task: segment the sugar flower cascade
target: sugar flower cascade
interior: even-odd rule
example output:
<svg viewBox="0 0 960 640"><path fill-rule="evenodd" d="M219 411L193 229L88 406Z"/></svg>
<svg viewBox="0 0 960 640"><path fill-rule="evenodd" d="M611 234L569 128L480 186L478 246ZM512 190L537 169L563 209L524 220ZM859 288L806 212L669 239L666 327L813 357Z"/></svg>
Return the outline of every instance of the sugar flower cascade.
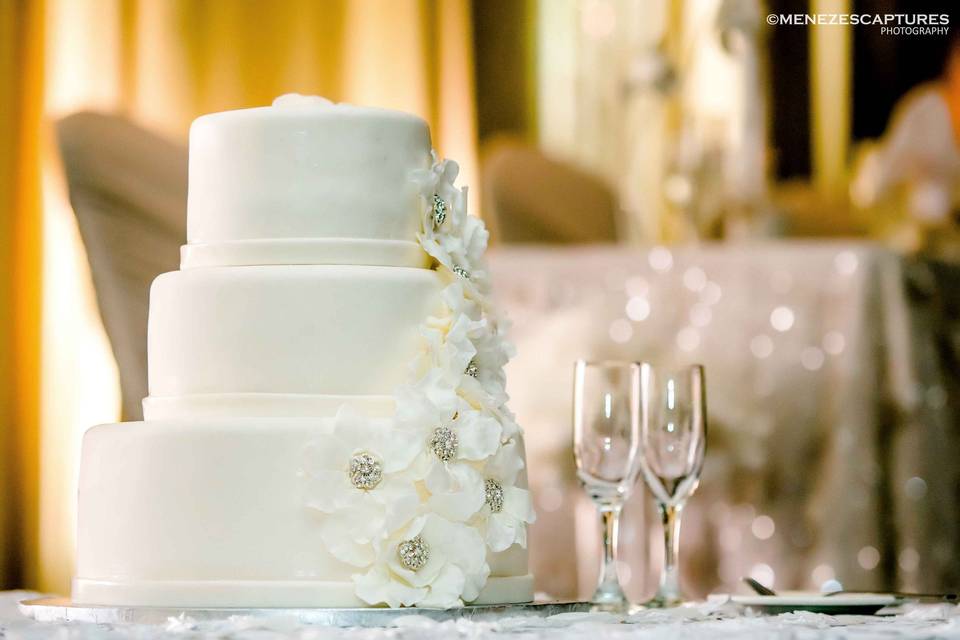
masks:
<svg viewBox="0 0 960 640"><path fill-rule="evenodd" d="M369 419L344 406L329 425L306 447L303 472L307 482L305 504L322 514L317 534L331 555L357 569L353 577L356 597L371 605L450 608L477 599L490 573L486 554L526 545L526 528L535 518L528 490L518 485L523 471L522 434L506 404L504 366L514 350L505 337L506 325L489 303L489 278L483 258L489 236L481 219L467 213L466 188L454 187L459 165L434 157L432 166L410 176L419 188L423 212L418 240L444 282L442 314L426 318L420 329L422 348L410 366L408 382L395 391L396 411L394 419Z"/></svg>

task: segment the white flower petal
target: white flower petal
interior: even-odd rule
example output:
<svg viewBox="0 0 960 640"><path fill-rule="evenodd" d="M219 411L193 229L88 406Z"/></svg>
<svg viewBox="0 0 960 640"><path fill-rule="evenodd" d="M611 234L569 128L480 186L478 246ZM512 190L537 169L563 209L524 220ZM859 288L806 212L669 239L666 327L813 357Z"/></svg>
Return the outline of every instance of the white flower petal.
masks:
<svg viewBox="0 0 960 640"><path fill-rule="evenodd" d="M508 515L501 513L496 513L489 516L486 523L486 542L492 551L499 552L506 550L516 542L518 537L518 529L526 529L516 519ZM523 536L525 540L525 532Z"/></svg>
<svg viewBox="0 0 960 640"><path fill-rule="evenodd" d="M451 522L432 514L428 516L421 535L431 543L445 561L455 564L463 568L468 574L481 572L486 565L486 551L481 537L475 528L459 523Z"/></svg>
<svg viewBox="0 0 960 640"><path fill-rule="evenodd" d="M466 416L461 416L455 423L459 444L458 458L468 460L482 460L494 454L500 445L501 427L496 419L478 412L471 412Z"/></svg>
<svg viewBox="0 0 960 640"><path fill-rule="evenodd" d="M364 574L353 575L356 595L365 602L371 605L385 604L390 607L413 606L427 595L428 589L412 587L395 580L381 567L374 567Z"/></svg>
<svg viewBox="0 0 960 640"><path fill-rule="evenodd" d="M327 470L338 467L349 453L346 445L340 440L328 433L318 434L317 439L309 442L304 446L302 453L303 461L303 469L309 474L321 470Z"/></svg>
<svg viewBox="0 0 960 640"><path fill-rule="evenodd" d="M354 487L350 484L345 471L329 471L319 470L309 474L305 491L305 502L308 507L327 513L334 512L342 501L342 494Z"/></svg>
<svg viewBox="0 0 960 640"><path fill-rule="evenodd" d="M442 462L435 461L423 477L424 483L427 489L431 494L444 493L451 491L454 486L455 480Z"/></svg>
<svg viewBox="0 0 960 640"><path fill-rule="evenodd" d="M337 516L327 516L320 526L320 536L327 550L336 558L344 562L357 567L366 567L371 565L375 559L376 555L372 546L367 540L360 541L354 540L354 533L348 523L344 522Z"/></svg>
<svg viewBox="0 0 960 640"><path fill-rule="evenodd" d="M509 442L500 447L496 453L486 464L484 470L486 477L492 478L504 485L514 485L520 472L524 467L522 448L517 442Z"/></svg>
<svg viewBox="0 0 960 640"><path fill-rule="evenodd" d="M392 481L385 487L381 498L385 504L386 512L384 518L384 525L389 533L406 525L416 516L419 508L420 500L413 479L404 477L401 481Z"/></svg>
<svg viewBox="0 0 960 640"><path fill-rule="evenodd" d="M449 564L444 566L442 571L430 585L428 593L418 602L419 606L430 608L439 608L446 609L460 606L464 603L459 599L466 585L466 577L464 571L458 566Z"/></svg>
<svg viewBox="0 0 960 640"><path fill-rule="evenodd" d="M442 179L452 185L455 181L459 173L459 165L456 161L450 160L445 160L440 164L442 173Z"/></svg>
<svg viewBox="0 0 960 640"><path fill-rule="evenodd" d="M502 440L517 440L520 436L521 430L513 415L505 405L501 405L499 408L493 411L501 425L503 430L501 436Z"/></svg>
<svg viewBox="0 0 960 640"><path fill-rule="evenodd" d="M505 392L501 389L488 389L484 388L480 381L469 376L461 376L459 391L462 397L468 400L471 404L488 412L494 413L507 399Z"/></svg>
<svg viewBox="0 0 960 640"><path fill-rule="evenodd" d="M457 522L465 522L481 509L485 503L484 479L475 469L463 464L452 464L444 465L438 462L426 479L426 485L431 494L427 506L429 510L449 520Z"/></svg>
<svg viewBox="0 0 960 640"><path fill-rule="evenodd" d="M388 473L395 473L409 467L415 458L425 448L420 429L404 429L397 426L382 437L380 446L375 447L383 463L383 472Z"/></svg>
<svg viewBox="0 0 960 640"><path fill-rule="evenodd" d="M518 520L525 523L533 523L536 517L529 491L519 487L504 487L504 502L503 513L506 513Z"/></svg>

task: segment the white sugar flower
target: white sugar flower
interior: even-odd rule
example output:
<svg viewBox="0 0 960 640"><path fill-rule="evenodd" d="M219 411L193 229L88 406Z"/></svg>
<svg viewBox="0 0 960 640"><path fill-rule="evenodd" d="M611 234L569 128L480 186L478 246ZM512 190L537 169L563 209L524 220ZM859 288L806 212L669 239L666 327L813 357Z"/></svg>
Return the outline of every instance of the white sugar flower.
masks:
<svg viewBox="0 0 960 640"><path fill-rule="evenodd" d="M421 384L401 386L396 393L397 407L396 415L397 425L408 434L419 433L420 453L411 466L418 478L427 478L435 465L453 465L467 461L481 461L494 454L499 446L503 429L495 415L475 409L463 398L455 395L455 404L435 403L430 396L433 389L421 381ZM437 394L446 401L446 396L442 392Z"/></svg>
<svg viewBox="0 0 960 640"><path fill-rule="evenodd" d="M482 258L487 246L489 234L481 220L467 213L467 188L458 189L453 185L460 170L457 163L449 160L439 161L434 153L432 168L414 171L411 175L420 192L422 203L421 230L418 236L422 248L451 274L463 279L468 296L480 300L489 290L487 274Z"/></svg>
<svg viewBox="0 0 960 640"><path fill-rule="evenodd" d="M491 306L489 295L490 288L489 277L484 261L472 264L469 269L454 261L453 256L439 261L440 265L438 272L445 284L460 283L462 287L464 297L479 304L485 310L489 310ZM473 216L469 218L476 220Z"/></svg>
<svg viewBox="0 0 960 640"><path fill-rule="evenodd" d="M491 414L496 417L502 428L502 441L505 442L515 438L520 435L522 431L516 421L515 414L504 404L491 411Z"/></svg>
<svg viewBox="0 0 960 640"><path fill-rule="evenodd" d="M450 279L463 283L465 295L483 303L489 292L489 275L483 255L487 246L489 234L482 220L466 213L466 188L462 196L463 207L455 207L450 223L450 227L433 235L431 242L434 251L438 253L437 261L449 271Z"/></svg>
<svg viewBox="0 0 960 640"><path fill-rule="evenodd" d="M459 172L459 167L456 162L448 160L440 161L433 152L433 163L429 169L414 170L411 174L411 179L417 184L422 202L421 231L418 237L424 250L439 262L452 270L455 266L452 257L442 243L443 239L457 222L455 212L465 211L466 201L463 191L455 187L454 183Z"/></svg>
<svg viewBox="0 0 960 640"><path fill-rule="evenodd" d="M338 412L331 428L305 447L303 472L307 480L305 500L307 506L324 514L319 527L319 533L328 551L340 560L358 567L368 566L375 558L374 541L402 527L416 515L420 501L410 467L423 448L420 436L388 420L377 420L363 417L345 405Z"/></svg>
<svg viewBox="0 0 960 640"><path fill-rule="evenodd" d="M431 151L431 164L430 168L414 170L411 174L411 178L417 186L423 198L431 198L435 195L448 202L460 191L454 187L454 183L459 173L459 166L457 162L450 160L440 161L435 151ZM433 228L433 220L424 220L423 228Z"/></svg>
<svg viewBox="0 0 960 640"><path fill-rule="evenodd" d="M524 467L522 443L512 442L502 446L498 452L486 462L482 472L485 483L485 503L475 520L488 546L495 552L504 551L515 543L526 548L527 540L527 525L536 521L529 490L517 486L520 473Z"/></svg>
<svg viewBox="0 0 960 640"><path fill-rule="evenodd" d="M485 310L478 302L465 295L464 290L464 283L460 281L452 281L444 287L441 293L441 297L446 311L441 318L432 318L430 323L449 324L456 317L465 316L473 320L483 319Z"/></svg>
<svg viewBox="0 0 960 640"><path fill-rule="evenodd" d="M427 510L452 521L465 522L477 513L483 507L485 499L485 481L479 471L469 464L430 464L423 483L431 495L426 504Z"/></svg>
<svg viewBox="0 0 960 640"><path fill-rule="evenodd" d="M480 304L464 295L464 285L459 282L453 282L444 287L441 293L442 311L437 315L428 316L421 328L421 332L425 339L424 346L424 353L440 352L446 341L451 341L449 348L471 351L472 345L463 341L484 325L484 311ZM439 365L443 355L439 354L430 361L430 366Z"/></svg>
<svg viewBox="0 0 960 640"><path fill-rule="evenodd" d="M419 434L425 429L447 424L453 420L461 401L455 390L444 383L442 371L431 369L416 384L408 384L399 386L394 395L396 403L396 420L398 425L409 433L417 432Z"/></svg>
<svg viewBox="0 0 960 640"><path fill-rule="evenodd" d="M470 336L480 330L485 324L485 320L473 320L465 315L457 315L444 320L432 319L421 327L421 335L424 341L423 348L413 364L414 376L423 376L431 369L437 369L448 385L455 388L459 386L461 377L466 373L467 369L477 352Z"/></svg>
<svg viewBox="0 0 960 640"><path fill-rule="evenodd" d="M450 520L461 522L469 520L480 511L484 504L484 479L477 469L477 463L481 463L496 452L500 444L502 429L496 418L488 413L475 410L462 400L455 418L437 428L427 427L425 435L427 442L426 448L413 464L416 476L422 479L429 496L426 502L427 511L437 513Z"/></svg>
<svg viewBox="0 0 960 640"><path fill-rule="evenodd" d="M418 379L428 375L433 375L438 385L444 388L457 390L475 405L493 410L506 402L504 366L512 352L512 345L503 338L499 329L483 316L478 307L471 302L456 298L456 292L462 289L459 285L451 285L445 292L454 304L460 302L459 312L430 317L420 329L423 342L421 352L412 364L413 376Z"/></svg>
<svg viewBox="0 0 960 640"><path fill-rule="evenodd" d="M487 404L498 406L506 402L507 398L505 390L506 382L504 367L508 362L510 350L510 344L506 343L486 318L482 325L471 327L468 336L476 352L471 361L473 366L471 377L476 379L484 391L491 399Z"/></svg>
<svg viewBox="0 0 960 640"><path fill-rule="evenodd" d="M459 606L477 598L489 575L484 542L477 530L462 524L451 522L435 514L427 514L416 519L410 525L378 544L378 553L375 563L366 573L354 575L355 594L370 605L384 604L393 607L414 605L433 608L447 608Z"/></svg>
<svg viewBox="0 0 960 640"><path fill-rule="evenodd" d="M458 436L460 445L457 459L461 460L476 461L484 460L496 452L501 441L502 427L496 417L487 412L474 408L462 398L452 427Z"/></svg>
<svg viewBox="0 0 960 640"><path fill-rule="evenodd" d="M469 271L469 281L476 283L481 287L481 291L485 291L485 284L487 280L487 272L483 258L488 244L489 234L483 222L480 218L468 214L466 208L466 188L463 192L464 207L455 209L451 233L445 234L441 241L442 245L451 257L454 264L460 265Z"/></svg>
<svg viewBox="0 0 960 640"><path fill-rule="evenodd" d="M513 323L497 308L491 308L485 312L488 322L492 328L492 330L499 338L508 360L516 355L516 351L515 347L508 337L509 331Z"/></svg>

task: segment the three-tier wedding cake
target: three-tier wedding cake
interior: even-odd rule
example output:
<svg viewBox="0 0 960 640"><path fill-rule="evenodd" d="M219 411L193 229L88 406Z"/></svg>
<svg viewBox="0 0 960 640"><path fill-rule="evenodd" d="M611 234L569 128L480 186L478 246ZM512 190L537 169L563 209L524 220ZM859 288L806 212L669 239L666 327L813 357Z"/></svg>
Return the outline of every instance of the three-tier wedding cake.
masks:
<svg viewBox="0 0 960 640"><path fill-rule="evenodd" d="M481 221L466 212L466 190L455 187L457 164L435 159L426 122L404 113L345 105L293 94L276 99L273 106L205 115L191 126L187 244L182 249L181 271L160 275L151 288L149 328L149 397L144 400L144 422L96 426L84 436L79 492L78 559L72 599L80 604L250 607L457 606L464 603L508 603L532 600L532 580L527 566L526 527L534 519L526 483L522 434L507 408L503 367L512 349L504 338L504 324L490 306L483 255L488 237Z"/></svg>

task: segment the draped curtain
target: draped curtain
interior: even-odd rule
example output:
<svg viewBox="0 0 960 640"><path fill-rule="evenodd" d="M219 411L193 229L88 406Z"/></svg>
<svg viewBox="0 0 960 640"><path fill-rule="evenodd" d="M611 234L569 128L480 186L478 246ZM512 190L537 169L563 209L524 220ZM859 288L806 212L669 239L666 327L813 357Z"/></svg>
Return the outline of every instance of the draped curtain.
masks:
<svg viewBox="0 0 960 640"><path fill-rule="evenodd" d="M0 0L0 583L11 584L34 579L21 559L35 554L37 531L37 449L39 425L40 297L40 259L41 235L39 160L39 137L42 100L42 29L43 5L40 1L29 3Z"/></svg>
<svg viewBox="0 0 960 640"><path fill-rule="evenodd" d="M473 68L469 0L5 0L0 0L0 277L0 457L9 464L0 465L0 582L67 593L73 562L76 475L81 433L93 423L118 419L117 372L97 312L84 253L68 203L50 129L52 120L82 108L117 112L167 136L185 142L190 121L204 112L263 105L285 92L320 94L336 100L416 112L430 123L438 152L461 162L464 183L477 184Z"/></svg>

